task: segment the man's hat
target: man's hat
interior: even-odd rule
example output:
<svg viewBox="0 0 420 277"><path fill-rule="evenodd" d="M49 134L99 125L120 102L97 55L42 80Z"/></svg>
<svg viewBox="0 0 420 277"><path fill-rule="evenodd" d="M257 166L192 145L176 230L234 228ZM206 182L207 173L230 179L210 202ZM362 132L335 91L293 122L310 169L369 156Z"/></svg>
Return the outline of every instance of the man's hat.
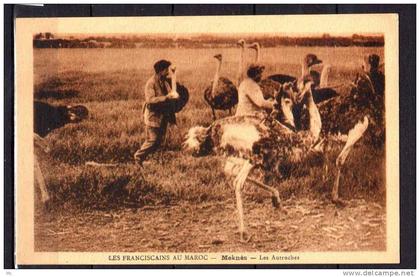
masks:
<svg viewBox="0 0 420 277"><path fill-rule="evenodd" d="M319 60L317 56L314 54L307 54L305 57L304 61L305 63L308 67L318 64L322 63L322 60Z"/></svg>

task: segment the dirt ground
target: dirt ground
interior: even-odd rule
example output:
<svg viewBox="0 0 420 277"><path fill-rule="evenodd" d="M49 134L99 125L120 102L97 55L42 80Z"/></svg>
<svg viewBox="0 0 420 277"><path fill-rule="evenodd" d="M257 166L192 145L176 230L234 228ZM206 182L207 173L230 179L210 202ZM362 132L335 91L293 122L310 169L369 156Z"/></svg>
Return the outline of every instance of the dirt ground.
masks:
<svg viewBox="0 0 420 277"><path fill-rule="evenodd" d="M240 243L239 238L234 198L222 202L208 202L201 204L183 203L172 206L145 207L137 209L128 208L110 212L106 211L82 212L36 210L35 223L35 251L43 251L140 252L230 252L238 251L259 252L277 251L281 252L298 251L362 251L371 250L382 251L386 250L386 209L381 205L361 199L350 200L345 207L339 208L327 201L291 198L282 202L282 209L273 209L269 198L261 204L245 199L245 222L248 233L253 236L248 243Z"/></svg>

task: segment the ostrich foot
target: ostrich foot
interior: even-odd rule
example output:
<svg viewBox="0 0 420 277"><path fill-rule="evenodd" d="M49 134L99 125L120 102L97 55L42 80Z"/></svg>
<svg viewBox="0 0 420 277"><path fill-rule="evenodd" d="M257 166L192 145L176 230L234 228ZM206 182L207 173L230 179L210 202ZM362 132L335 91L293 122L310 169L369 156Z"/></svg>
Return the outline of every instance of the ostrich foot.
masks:
<svg viewBox="0 0 420 277"><path fill-rule="evenodd" d="M249 235L245 232L240 232L240 242L242 243L246 243L250 242L251 238L252 238L252 235Z"/></svg>
<svg viewBox="0 0 420 277"><path fill-rule="evenodd" d="M272 199L272 204L274 208L279 209L280 207L280 200L279 195L274 195L270 198Z"/></svg>

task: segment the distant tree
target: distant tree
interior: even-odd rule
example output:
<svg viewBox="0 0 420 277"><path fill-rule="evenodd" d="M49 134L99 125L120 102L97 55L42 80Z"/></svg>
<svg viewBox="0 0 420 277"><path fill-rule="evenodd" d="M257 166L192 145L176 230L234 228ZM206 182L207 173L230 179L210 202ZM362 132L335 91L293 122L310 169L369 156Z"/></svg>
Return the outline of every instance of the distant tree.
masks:
<svg viewBox="0 0 420 277"><path fill-rule="evenodd" d="M45 33L45 38L48 39L53 39L54 37L54 35L52 33L48 32Z"/></svg>
<svg viewBox="0 0 420 277"><path fill-rule="evenodd" d="M39 33L35 35L34 38L35 40L39 40L43 38L44 38L44 37L43 33Z"/></svg>

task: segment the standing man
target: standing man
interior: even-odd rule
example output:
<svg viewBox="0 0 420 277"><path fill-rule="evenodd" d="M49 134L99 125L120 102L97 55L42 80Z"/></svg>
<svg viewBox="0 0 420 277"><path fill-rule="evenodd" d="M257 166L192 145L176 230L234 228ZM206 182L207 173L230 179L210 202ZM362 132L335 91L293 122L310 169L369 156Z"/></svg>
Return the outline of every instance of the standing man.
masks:
<svg viewBox="0 0 420 277"><path fill-rule="evenodd" d="M380 64L380 58L377 54L372 54L367 57L366 68L365 70L373 84L374 89L376 94L382 95L384 94L385 84L385 77L383 73L379 70Z"/></svg>
<svg viewBox="0 0 420 277"><path fill-rule="evenodd" d="M268 100L264 99L263 94L260 87L258 83L262 80L262 74L265 68L264 66L256 65L251 65L247 71L247 78L245 78L239 86L238 91L238 103L236 112L235 116L238 116L262 112L265 110L271 110L274 108L275 100Z"/></svg>
<svg viewBox="0 0 420 277"><path fill-rule="evenodd" d="M145 103L143 109L144 120L146 133L146 139L139 150L137 150L134 156L135 161L142 166L148 155L156 151L161 144L165 136L168 123L176 124L175 114L168 104L170 99L177 99L179 96L175 89L171 89L169 81L169 77L171 77L171 62L164 60L160 60L154 64L154 69L155 73L147 82L145 88Z"/></svg>

